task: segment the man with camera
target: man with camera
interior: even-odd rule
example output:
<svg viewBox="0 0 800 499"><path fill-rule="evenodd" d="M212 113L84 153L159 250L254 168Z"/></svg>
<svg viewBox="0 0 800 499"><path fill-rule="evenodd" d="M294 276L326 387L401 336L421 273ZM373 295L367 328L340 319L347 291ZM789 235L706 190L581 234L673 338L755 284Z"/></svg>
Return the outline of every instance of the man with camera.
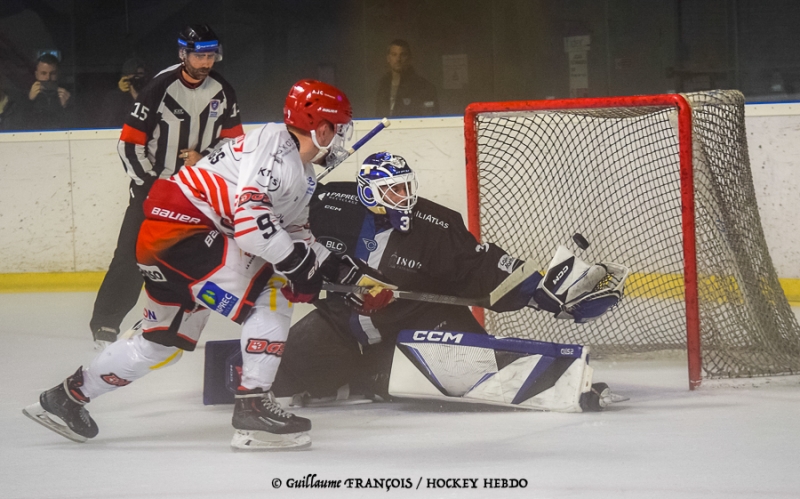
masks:
<svg viewBox="0 0 800 499"><path fill-rule="evenodd" d="M120 78L115 88L106 94L100 113L98 126L110 128L120 128L131 110L140 93L149 81L146 65L143 61L137 58L130 58L123 64Z"/></svg>
<svg viewBox="0 0 800 499"><path fill-rule="evenodd" d="M30 106L27 113L26 122L27 128L41 130L65 128L71 126L71 93L58 85L59 71L59 58L49 53L41 55L37 60L34 75L36 80L31 87L28 96Z"/></svg>

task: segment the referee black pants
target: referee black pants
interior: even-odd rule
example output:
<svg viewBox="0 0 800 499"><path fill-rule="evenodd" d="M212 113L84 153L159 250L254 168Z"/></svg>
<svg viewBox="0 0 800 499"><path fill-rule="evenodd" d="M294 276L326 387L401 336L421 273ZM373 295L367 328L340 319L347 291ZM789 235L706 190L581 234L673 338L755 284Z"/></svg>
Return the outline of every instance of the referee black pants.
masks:
<svg viewBox="0 0 800 499"><path fill-rule="evenodd" d="M139 230L144 218L143 203L151 186L151 182L139 187L132 180L130 188L130 201L123 220L113 258L99 290L94 305L93 313L90 323L91 330L95 331L101 327L113 328L118 331L122 321L129 311L135 306L143 285L143 278L139 270L136 259L136 246Z"/></svg>

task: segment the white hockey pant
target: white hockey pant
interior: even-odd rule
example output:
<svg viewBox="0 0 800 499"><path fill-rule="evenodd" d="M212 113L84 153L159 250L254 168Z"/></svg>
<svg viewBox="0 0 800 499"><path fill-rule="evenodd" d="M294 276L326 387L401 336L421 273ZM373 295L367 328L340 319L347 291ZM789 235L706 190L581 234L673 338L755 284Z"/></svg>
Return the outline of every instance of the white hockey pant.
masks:
<svg viewBox="0 0 800 499"><path fill-rule="evenodd" d="M270 389L275 378L288 336L291 323L292 305L279 289L285 283L285 279L276 275L270 279L270 284L258 297L250 314L243 323L241 340L242 356L243 361L241 387L248 390L261 388L266 391Z"/></svg>

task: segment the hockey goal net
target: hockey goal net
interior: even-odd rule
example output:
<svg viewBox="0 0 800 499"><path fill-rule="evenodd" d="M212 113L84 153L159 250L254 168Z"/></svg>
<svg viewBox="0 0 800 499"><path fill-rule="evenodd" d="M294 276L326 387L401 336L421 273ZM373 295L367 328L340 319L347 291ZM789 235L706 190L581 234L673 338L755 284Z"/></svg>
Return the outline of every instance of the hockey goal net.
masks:
<svg viewBox="0 0 800 499"><path fill-rule="evenodd" d="M465 115L469 228L481 241L494 242L514 256L548 264L558 244L564 244L588 262L612 261L626 265L632 270L621 306L592 323L580 326L530 309L504 314L486 313L485 324L491 334L590 345L594 354L607 355L674 349L688 349L690 388L698 386L703 378L728 378L800 373L800 328L779 284L763 234L749 165L744 122L744 98L738 91L715 91L698 93L612 98L486 103L470 104ZM585 252L570 244L572 233L581 232L592 244Z"/></svg>

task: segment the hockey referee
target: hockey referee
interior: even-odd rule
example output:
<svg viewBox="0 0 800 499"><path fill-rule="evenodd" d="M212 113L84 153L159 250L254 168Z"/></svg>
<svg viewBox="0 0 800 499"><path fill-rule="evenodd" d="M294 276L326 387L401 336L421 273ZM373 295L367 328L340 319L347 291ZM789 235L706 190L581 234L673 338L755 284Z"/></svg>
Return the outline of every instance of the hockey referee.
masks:
<svg viewBox="0 0 800 499"><path fill-rule="evenodd" d="M143 283L135 258L135 247L140 226L144 220L143 203L154 181L159 178L168 178L185 165L193 165L223 140L235 138L243 133L237 100L232 86L212 69L215 62L222 60L222 47L218 38L207 24L186 26L178 37L178 51L181 62L162 71L141 91L122 128L118 151L126 171L132 179L130 186L130 201L123 220L113 258L96 298L90 325L95 342L101 346L116 340L122 320L137 302Z"/></svg>

